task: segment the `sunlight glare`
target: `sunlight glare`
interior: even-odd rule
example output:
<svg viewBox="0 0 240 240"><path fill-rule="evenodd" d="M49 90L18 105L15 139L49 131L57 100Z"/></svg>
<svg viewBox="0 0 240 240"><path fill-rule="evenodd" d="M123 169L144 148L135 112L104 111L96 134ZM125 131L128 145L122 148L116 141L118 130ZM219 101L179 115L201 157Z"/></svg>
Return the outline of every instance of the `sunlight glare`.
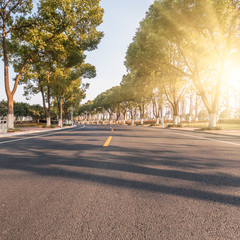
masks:
<svg viewBox="0 0 240 240"><path fill-rule="evenodd" d="M227 78L228 86L232 88L239 88L240 86L240 67L236 68L230 68L228 71L227 76L228 76Z"/></svg>

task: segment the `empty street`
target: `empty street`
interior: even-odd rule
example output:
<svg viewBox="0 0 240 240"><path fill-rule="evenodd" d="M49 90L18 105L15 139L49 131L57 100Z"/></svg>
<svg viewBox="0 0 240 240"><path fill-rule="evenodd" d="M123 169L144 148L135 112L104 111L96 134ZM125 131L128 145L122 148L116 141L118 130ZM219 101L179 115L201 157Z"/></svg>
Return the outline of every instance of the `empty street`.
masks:
<svg viewBox="0 0 240 240"><path fill-rule="evenodd" d="M73 239L80 240L146 239L150 240L171 239L178 240L197 239L240 239L240 137L235 137L148 127L80 125L76 127L61 130L0 138L0 240L51 240L55 239L62 240Z"/></svg>

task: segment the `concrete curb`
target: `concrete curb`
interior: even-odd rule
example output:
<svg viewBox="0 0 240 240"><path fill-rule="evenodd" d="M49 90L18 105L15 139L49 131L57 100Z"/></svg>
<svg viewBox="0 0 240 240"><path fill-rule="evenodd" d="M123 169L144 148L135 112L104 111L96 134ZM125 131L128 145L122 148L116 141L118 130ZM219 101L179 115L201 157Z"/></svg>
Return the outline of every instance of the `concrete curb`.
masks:
<svg viewBox="0 0 240 240"><path fill-rule="evenodd" d="M42 133L52 131L62 130L76 127L78 125L73 125L75 126L69 126L61 128L46 129L42 130L36 130L28 131L24 131L13 133L0 134L0 138L4 138L4 137L6 138L12 136L21 135L25 135L37 133Z"/></svg>

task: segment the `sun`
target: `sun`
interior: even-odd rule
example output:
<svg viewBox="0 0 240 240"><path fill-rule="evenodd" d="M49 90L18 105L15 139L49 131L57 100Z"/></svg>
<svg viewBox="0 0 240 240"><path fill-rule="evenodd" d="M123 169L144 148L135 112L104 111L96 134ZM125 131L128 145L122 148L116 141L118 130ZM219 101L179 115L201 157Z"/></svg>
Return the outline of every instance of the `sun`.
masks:
<svg viewBox="0 0 240 240"><path fill-rule="evenodd" d="M227 71L227 75L226 73L227 77L226 82L228 87L230 88L234 88L236 90L240 88L240 67L236 68L229 68Z"/></svg>
<svg viewBox="0 0 240 240"><path fill-rule="evenodd" d="M223 84L223 88L226 95L224 96L227 96L227 101L229 105L232 109L236 109L239 107L238 105L240 93L240 66L237 66L237 64L233 64L232 61L230 65L229 63L226 67L226 70Z"/></svg>

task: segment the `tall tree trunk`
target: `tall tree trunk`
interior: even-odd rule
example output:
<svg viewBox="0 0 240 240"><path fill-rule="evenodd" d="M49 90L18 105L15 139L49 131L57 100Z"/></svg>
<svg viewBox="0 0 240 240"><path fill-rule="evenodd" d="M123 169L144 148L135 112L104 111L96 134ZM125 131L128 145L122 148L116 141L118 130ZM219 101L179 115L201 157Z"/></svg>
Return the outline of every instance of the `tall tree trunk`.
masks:
<svg viewBox="0 0 240 240"><path fill-rule="evenodd" d="M43 106L45 114L46 119L47 117L47 110L46 106L45 97L44 93L43 86L40 86L40 89L42 97ZM39 78L39 83L41 81Z"/></svg>
<svg viewBox="0 0 240 240"><path fill-rule="evenodd" d="M9 15L8 17L5 11L1 16L3 21L2 26L2 45L4 64L4 75L5 89L8 101L8 105L7 124L7 128L14 128L14 112L13 103L14 105L13 98L15 93L20 79L27 64L30 59L30 58L34 52L30 54L21 67L21 68L15 79L15 81L14 86L12 91L10 90L9 79L9 59L7 41L7 23ZM20 4L20 0L17 5ZM14 7L12 10L13 11Z"/></svg>
<svg viewBox="0 0 240 240"><path fill-rule="evenodd" d="M184 115L186 115L185 112L185 102L183 98L183 101L181 103L181 118L184 122L186 116Z"/></svg>
<svg viewBox="0 0 240 240"><path fill-rule="evenodd" d="M198 101L198 97L196 94L195 107L195 114L194 121L198 121L198 108L199 102Z"/></svg>
<svg viewBox="0 0 240 240"><path fill-rule="evenodd" d="M123 123L125 126L126 122L126 110L125 110L122 112L123 116Z"/></svg>
<svg viewBox="0 0 240 240"><path fill-rule="evenodd" d="M132 108L130 114L131 112L131 125L134 125L134 111L133 113L134 110Z"/></svg>
<svg viewBox="0 0 240 240"><path fill-rule="evenodd" d="M40 89L42 96L43 105L45 113L46 121L46 126L50 126L51 124L50 109L51 111L50 106L50 88L48 83L47 89L48 87L47 94L47 98L48 108L46 105L46 100L43 87L41 83L42 83L41 78L39 75L39 79L38 82L39 80Z"/></svg>
<svg viewBox="0 0 240 240"><path fill-rule="evenodd" d="M140 104L139 108L140 112L140 124L143 125L143 122L144 118L143 120L144 116L144 104L142 104L144 103Z"/></svg>
<svg viewBox="0 0 240 240"><path fill-rule="evenodd" d="M47 126L51 126L51 110L50 95L50 88L49 84L50 76L50 71L48 74L47 92L47 101L48 105L47 116L47 122L46 126L49 127Z"/></svg>
<svg viewBox="0 0 240 240"><path fill-rule="evenodd" d="M165 128L164 118L163 109L163 103L160 107L159 111L161 111L161 118L162 128Z"/></svg>
<svg viewBox="0 0 240 240"><path fill-rule="evenodd" d="M173 109L173 125L178 125L180 123L179 110L179 106L178 102L174 102Z"/></svg>
<svg viewBox="0 0 240 240"><path fill-rule="evenodd" d="M229 107L229 87L228 85L226 92L227 90L226 97L226 119L227 119L231 118L229 112L230 114Z"/></svg>
<svg viewBox="0 0 240 240"><path fill-rule="evenodd" d="M7 121L7 126L8 130L10 128L14 128L14 115L13 96L14 95L10 94L8 96L8 106Z"/></svg>
<svg viewBox="0 0 240 240"><path fill-rule="evenodd" d="M62 120L62 115L61 108L62 100L61 98L58 102L58 125L60 128Z"/></svg>
<svg viewBox="0 0 240 240"><path fill-rule="evenodd" d="M2 43L3 50L4 64L4 75L5 89L8 101L8 105L7 122L7 128L14 128L14 114L13 103L13 99L14 93L11 92L9 82L9 60L7 44L6 33L6 24L7 23L3 22L3 29L2 36L3 34Z"/></svg>
<svg viewBox="0 0 240 240"><path fill-rule="evenodd" d="M192 121L193 109L193 95L194 94L190 93L190 106L189 113L189 117L188 121L191 122Z"/></svg>
<svg viewBox="0 0 240 240"><path fill-rule="evenodd" d="M215 127L216 127L217 119L217 115L215 114L209 114L209 122L208 127L212 128Z"/></svg>

